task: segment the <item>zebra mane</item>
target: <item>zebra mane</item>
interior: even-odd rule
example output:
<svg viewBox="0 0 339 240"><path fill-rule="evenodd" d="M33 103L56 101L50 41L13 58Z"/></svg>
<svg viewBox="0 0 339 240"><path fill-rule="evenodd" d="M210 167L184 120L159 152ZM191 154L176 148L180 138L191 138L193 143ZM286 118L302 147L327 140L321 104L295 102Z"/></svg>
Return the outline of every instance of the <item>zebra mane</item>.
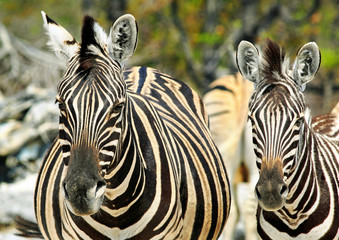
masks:
<svg viewBox="0 0 339 240"><path fill-rule="evenodd" d="M288 64L288 59L285 58L286 54L285 55L285 50L282 48L276 43L269 39L266 42L266 46L263 53L263 59L262 68L261 70L266 80L273 81L278 80L278 76L280 76L289 69L288 68L289 62Z"/></svg>
<svg viewBox="0 0 339 240"><path fill-rule="evenodd" d="M80 64L82 68L86 70L92 67L95 62L94 60L96 56L100 55L104 53L104 51L107 47L108 38L105 32L94 19L90 16L86 15L83 19L83 23L81 37L82 40L80 50Z"/></svg>

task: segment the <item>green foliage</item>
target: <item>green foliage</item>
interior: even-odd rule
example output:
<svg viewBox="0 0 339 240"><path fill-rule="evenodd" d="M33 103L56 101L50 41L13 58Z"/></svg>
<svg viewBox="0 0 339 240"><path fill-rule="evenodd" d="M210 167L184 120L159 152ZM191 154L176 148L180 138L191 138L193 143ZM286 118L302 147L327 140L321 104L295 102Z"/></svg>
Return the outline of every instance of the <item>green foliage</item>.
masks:
<svg viewBox="0 0 339 240"><path fill-rule="evenodd" d="M183 44L178 31L173 23L171 8L172 1L176 1L179 10L178 15L187 38L193 60L198 66L197 72L202 70L207 54L220 47L232 34L248 26L242 26L245 6L241 6L243 1L227 0L216 1L218 4L216 13L217 21L213 28L206 28L206 14L207 0L193 0L189 1L171 0L128 0L126 12L134 15L139 25L139 38L138 47L134 57L130 61L130 65L144 65L154 67L187 81L193 81L187 69L187 63L183 49ZM333 0L322 0L320 7L311 16L307 16L314 1L304 0L299 1L281 0L272 1L268 0L253 0L252 4L258 2L255 9L257 18L261 19L273 5L279 4L289 11L289 18L295 20L295 25L283 18L279 17L259 31L257 38L258 43L263 43L264 39L271 38L286 48L288 52L295 53L298 47L309 41L316 41L322 52L322 66L321 70L326 77L327 71L338 69L339 61L335 53L339 52L339 32L336 28L339 21L337 12L339 4ZM49 16L61 24L79 40L82 16L86 14L92 14L107 31L112 23L108 21L107 7L111 0L91 0L89 9L84 10L83 4L84 0L67 1L63 0L33 0L29 1L23 0L0 0L0 20L15 35L32 43L39 47L45 46L46 40L43 31L40 11L44 10ZM227 68L231 64L228 55L221 58L218 68ZM196 73L201 77L202 72Z"/></svg>
<svg viewBox="0 0 339 240"><path fill-rule="evenodd" d="M322 58L321 67L327 69L332 69L339 68L339 63L338 50L336 51L332 49L326 48L322 48L321 50L321 54Z"/></svg>
<svg viewBox="0 0 339 240"><path fill-rule="evenodd" d="M41 45L40 39L43 37L43 31L41 13L42 9L51 17L67 28L72 33L79 33L79 27L83 13L81 10L81 1L79 0L72 1L58 0L33 0L29 1L23 0L18 0L14 1L10 0L0 0L0 20L4 25L8 27L13 34L19 37L27 40L33 43L37 42ZM80 34L74 34L75 38Z"/></svg>
<svg viewBox="0 0 339 240"><path fill-rule="evenodd" d="M214 45L222 43L223 39L223 37L222 35L206 33L202 33L198 35L197 39L197 43L201 43L210 45Z"/></svg>

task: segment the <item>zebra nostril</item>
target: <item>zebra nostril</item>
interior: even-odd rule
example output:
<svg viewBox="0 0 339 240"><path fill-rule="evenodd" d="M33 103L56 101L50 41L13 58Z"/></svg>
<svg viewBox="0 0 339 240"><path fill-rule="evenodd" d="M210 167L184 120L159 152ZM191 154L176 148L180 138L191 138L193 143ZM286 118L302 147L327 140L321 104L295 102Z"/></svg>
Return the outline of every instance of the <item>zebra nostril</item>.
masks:
<svg viewBox="0 0 339 240"><path fill-rule="evenodd" d="M259 201L261 198L261 193L260 195L257 185L255 188L255 193Z"/></svg>
<svg viewBox="0 0 339 240"><path fill-rule="evenodd" d="M286 184L283 184L281 189L280 194L283 195L286 193L287 189L287 188Z"/></svg>
<svg viewBox="0 0 339 240"><path fill-rule="evenodd" d="M97 183L95 196L96 198L100 197L104 194L106 187L106 183L104 181L100 181Z"/></svg>
<svg viewBox="0 0 339 240"><path fill-rule="evenodd" d="M63 190L65 198L69 199L69 196L67 190L66 183L63 183L62 186L63 186Z"/></svg>

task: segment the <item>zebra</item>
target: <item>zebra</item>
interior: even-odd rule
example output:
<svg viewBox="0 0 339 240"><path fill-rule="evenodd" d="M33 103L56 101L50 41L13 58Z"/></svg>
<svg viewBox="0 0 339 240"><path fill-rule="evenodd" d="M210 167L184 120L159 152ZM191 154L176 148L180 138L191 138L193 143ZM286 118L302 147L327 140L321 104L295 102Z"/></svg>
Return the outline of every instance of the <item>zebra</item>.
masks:
<svg viewBox="0 0 339 240"><path fill-rule="evenodd" d="M209 86L203 97L207 113L209 116L211 134L225 162L231 184L232 202L229 216L225 230L222 235L222 240L235 239L239 234L239 229L244 228L245 239L251 240L258 239L258 235L256 229L256 221L255 217L256 209L256 202L254 194L250 189L255 186L255 184L258 179L258 173L255 164L255 156L253 152L251 126L247 123L248 107L248 101L253 92L253 83L244 79L238 71L231 74L225 75L213 81ZM243 182L236 180L240 172L242 172ZM242 165L243 163L248 171L238 171L242 169Z"/></svg>
<svg viewBox="0 0 339 240"><path fill-rule="evenodd" d="M67 60L67 68L63 77L58 84L56 100L60 110L59 135L46 154L39 172L35 192L35 212L38 226L44 239L217 239L226 223L230 206L229 182L225 166L208 130L208 119L201 99L192 89L182 82L151 68L137 67L123 72L125 61L133 55L137 42L137 23L132 15L126 14L117 19L111 28L108 36L99 24L90 16L84 16L81 36L82 40L81 44L61 26L42 12L46 32L50 39L48 43L59 57Z"/></svg>
<svg viewBox="0 0 339 240"><path fill-rule="evenodd" d="M257 167L260 175L254 191L258 200L257 217L257 231L262 239L339 239L339 116L339 115L328 114L312 118L303 94L306 84L314 78L320 66L320 50L315 42L310 42L304 45L298 52L292 68L283 48L268 39L263 53L260 53L254 45L246 41L240 42L236 55L238 68L242 75L247 79L254 82L255 90L249 102L249 119L252 125L253 141Z"/></svg>
<svg viewBox="0 0 339 240"><path fill-rule="evenodd" d="M205 104L207 113L209 115L210 127L212 136L221 153L229 158L237 154L237 146L242 134L245 123L247 119L248 107L247 108L248 101L253 91L253 85L251 82L244 80L240 73L236 73L220 77L213 81L209 86L203 97L203 100ZM236 170L227 168L229 172L233 172Z"/></svg>

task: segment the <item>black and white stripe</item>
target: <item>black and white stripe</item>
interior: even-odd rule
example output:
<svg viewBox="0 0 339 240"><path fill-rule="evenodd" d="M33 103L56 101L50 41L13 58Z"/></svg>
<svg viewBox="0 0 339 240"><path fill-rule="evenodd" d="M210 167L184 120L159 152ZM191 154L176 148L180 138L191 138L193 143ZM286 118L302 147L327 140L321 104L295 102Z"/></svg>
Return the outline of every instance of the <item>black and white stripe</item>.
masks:
<svg viewBox="0 0 339 240"><path fill-rule="evenodd" d="M129 15L119 18L113 26L108 40L93 18L85 17L82 34L82 44L68 63L68 68L58 87L57 101L60 108L60 127L59 136L52 145L45 157L38 178L35 194L35 212L40 231L45 239L217 239L223 229L227 219L230 205L230 197L228 177L223 161L210 135L207 125L207 118L201 98L184 83L150 68L133 68L123 72L122 62L134 52L136 40L136 27L134 18ZM57 24L51 21L47 24Z"/></svg>
<svg viewBox="0 0 339 240"><path fill-rule="evenodd" d="M339 239L339 117L339 116L330 114L312 118L302 93L307 82L313 79L320 65L320 53L316 43L309 43L299 50L292 70L284 52L277 44L268 41L262 56L252 44L243 41L239 45L237 55L238 66L243 76L255 83L255 91L249 103L249 118L252 122L254 150L257 157L257 165L260 173L260 177L255 190L259 203L257 212L258 232L262 239Z"/></svg>
<svg viewBox="0 0 339 240"><path fill-rule="evenodd" d="M243 78L239 72L227 75L220 77L212 82L209 86L203 97L207 112L209 116L211 134L222 156L226 166L231 184L232 203L229 217L221 239L226 240L234 239L238 233L238 226L244 226L245 232L245 238L253 240L258 239L256 228L256 202L252 188L258 179L258 172L255 163L255 158L252 145L252 136L250 124L246 123L248 114L248 102L253 92L253 83Z"/></svg>

